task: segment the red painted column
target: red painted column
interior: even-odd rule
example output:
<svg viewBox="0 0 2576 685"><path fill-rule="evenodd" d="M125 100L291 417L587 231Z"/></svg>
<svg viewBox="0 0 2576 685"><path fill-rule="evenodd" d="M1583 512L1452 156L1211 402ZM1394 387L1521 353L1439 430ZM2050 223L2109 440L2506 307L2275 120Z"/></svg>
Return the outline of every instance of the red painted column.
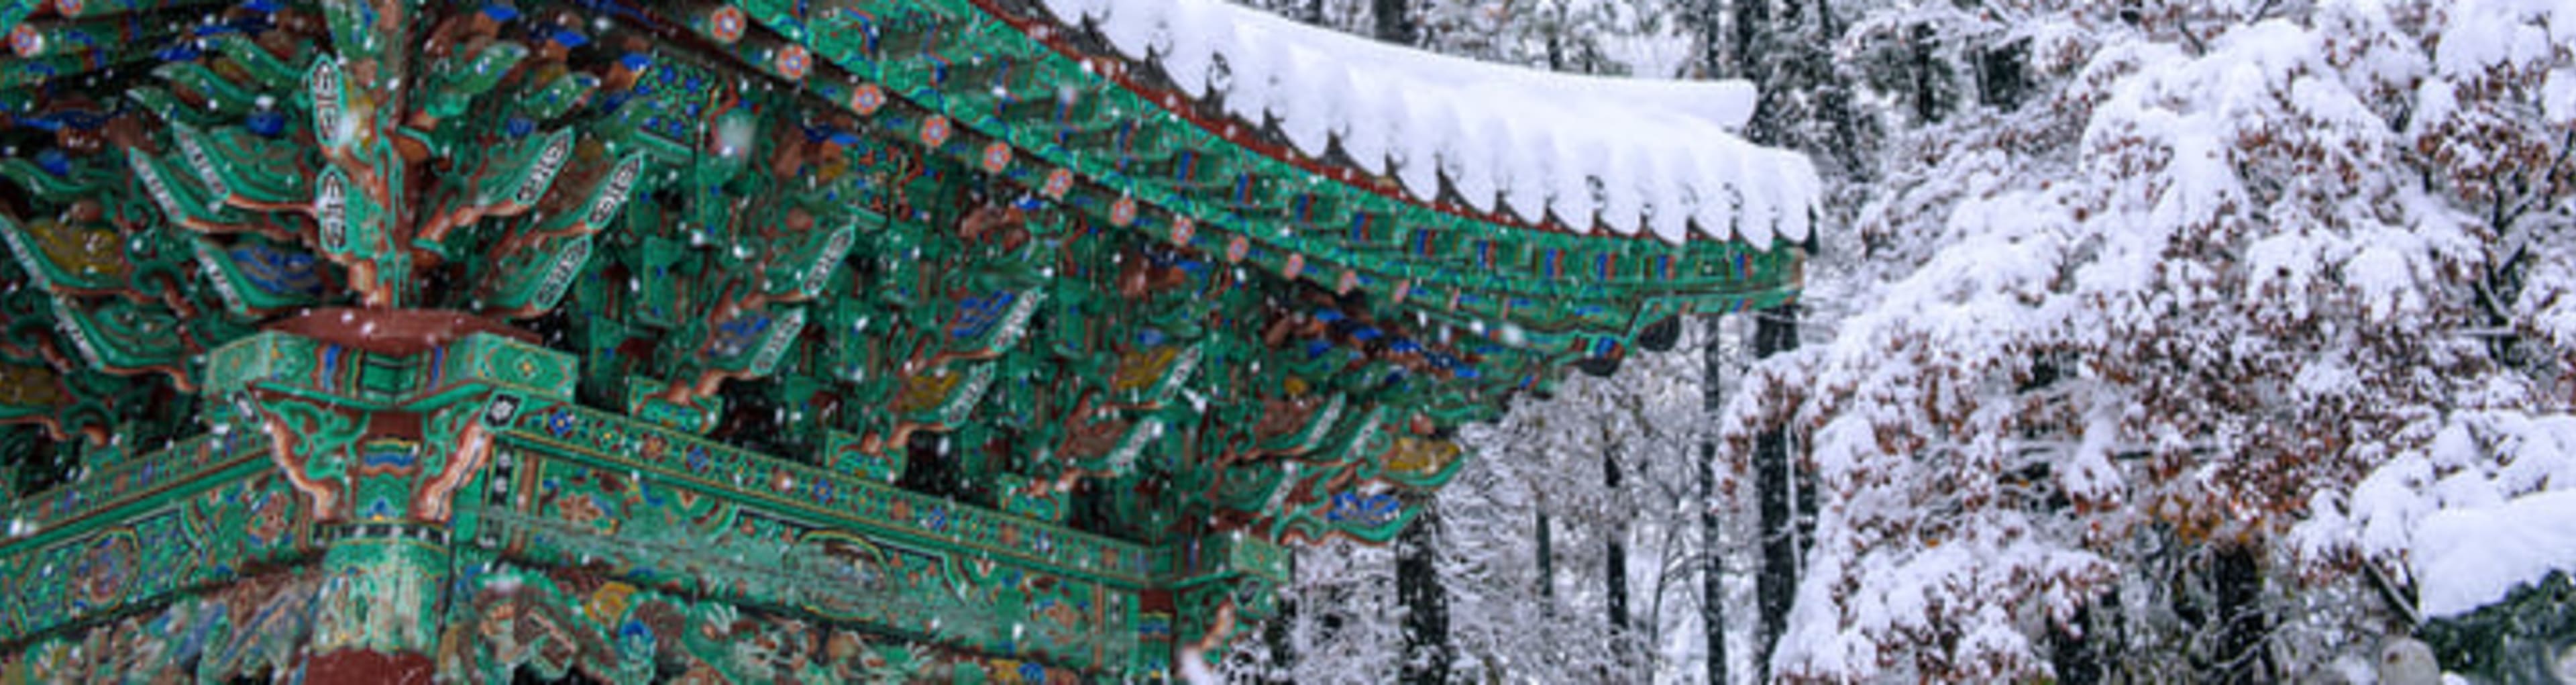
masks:
<svg viewBox="0 0 2576 685"><path fill-rule="evenodd" d="M313 685L367 684L406 685L432 683L435 668L429 655L408 652L388 653L359 649L346 649L310 657L306 665L304 682Z"/></svg>

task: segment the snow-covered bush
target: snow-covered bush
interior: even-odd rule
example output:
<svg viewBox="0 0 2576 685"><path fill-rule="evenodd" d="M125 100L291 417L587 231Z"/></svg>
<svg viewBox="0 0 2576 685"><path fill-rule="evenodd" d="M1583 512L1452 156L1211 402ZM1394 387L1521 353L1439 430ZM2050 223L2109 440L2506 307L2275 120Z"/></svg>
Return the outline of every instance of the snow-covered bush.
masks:
<svg viewBox="0 0 2576 685"><path fill-rule="evenodd" d="M1757 427L1787 422L1808 432L1820 497L1818 539L1774 667L1783 676L1812 680L2021 678L2051 674L2050 646L2090 638L2181 656L2208 678L2318 663L2385 628L2380 603L2308 611L2284 599L2300 588L2344 593L2352 573L2396 562L2417 516L2442 505L2437 478L2514 463L2503 449L2453 448L2447 461L2426 454L2463 422L2503 430L2485 411L2560 412L2565 404L2535 391L2565 384L2498 350L2510 335L2559 352L2567 249L2552 242L2566 225L2568 119L2551 115L2569 65L2568 10L2541 2L2324 2L2266 17L2162 2L2130 16L2062 12L2032 18L2066 23L2037 33L2080 37L2084 66L2041 82L2048 96L2011 111L1976 111L1900 139L1860 232L1884 284L1855 288L1856 309L1828 344L1765 366L1734 411L1739 454ZM2540 487L2528 479L2488 487L2506 496ZM2382 495L2347 499L2360 483ZM2362 535L2375 521L2395 533Z"/></svg>

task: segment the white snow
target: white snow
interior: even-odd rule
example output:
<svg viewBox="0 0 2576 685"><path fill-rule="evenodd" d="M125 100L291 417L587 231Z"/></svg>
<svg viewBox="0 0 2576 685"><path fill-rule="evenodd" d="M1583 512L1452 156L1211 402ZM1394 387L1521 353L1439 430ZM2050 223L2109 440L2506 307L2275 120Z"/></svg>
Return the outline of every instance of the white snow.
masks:
<svg viewBox="0 0 2576 685"><path fill-rule="evenodd" d="M2576 125L2576 69L2559 69L2551 71L2544 84L2542 100L2550 121L2564 125Z"/></svg>
<svg viewBox="0 0 2576 685"><path fill-rule="evenodd" d="M2576 492L2562 490L2522 497L2488 507L2444 509L2426 516L2416 534L2412 562L2418 582L2419 608L2427 618L2459 615L2500 600L2515 586L2538 581L2552 571L2576 569Z"/></svg>
<svg viewBox="0 0 2576 685"><path fill-rule="evenodd" d="M1773 237L1804 241L1821 185L1811 164L1799 154L1752 145L1734 134L1752 115L1756 93L1745 81L1666 81L1553 74L1415 51L1303 24L1218 0L1045 0L1042 4L1069 26L1088 20L1125 56L1160 63L1176 86L1191 97L1215 99L1247 122L1275 121L1279 131L1300 153L1323 159L1336 145L1365 172L1396 177L1409 193L1426 200L1457 199L1479 211L1499 207L1533 223L1548 219L1630 235L1646 230L1667 242L1685 241L1692 231L1712 239L1738 238L1767 249Z"/></svg>
<svg viewBox="0 0 2576 685"><path fill-rule="evenodd" d="M2546 63L2560 46L2576 40L2576 8L2560 0L2464 0L2449 13L2450 22L2434 55L2435 67L2448 74L2471 74L2502 66Z"/></svg>
<svg viewBox="0 0 2576 685"><path fill-rule="evenodd" d="M1224 681L1208 664L1203 651L1193 647L1185 647L1180 650L1177 668L1181 680L1192 685L1215 685Z"/></svg>

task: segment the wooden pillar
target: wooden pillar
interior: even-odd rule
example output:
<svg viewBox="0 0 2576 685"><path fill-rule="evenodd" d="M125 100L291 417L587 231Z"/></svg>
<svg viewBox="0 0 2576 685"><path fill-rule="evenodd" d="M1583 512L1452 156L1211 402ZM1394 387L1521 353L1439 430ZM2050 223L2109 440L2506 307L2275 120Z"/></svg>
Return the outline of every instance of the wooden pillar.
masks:
<svg viewBox="0 0 2576 685"><path fill-rule="evenodd" d="M314 631L303 680L310 685L375 683L406 684L431 682L435 672L432 655L436 653L443 593L449 579L450 556L443 527L352 526L324 552L324 581L314 607Z"/></svg>
<svg viewBox="0 0 2576 685"><path fill-rule="evenodd" d="M487 469L494 456L493 431L512 420L527 396L570 397L577 373L571 356L531 345L521 333L490 321L451 312L396 310L322 310L277 324L216 351L208 361L209 396L224 398L229 419L248 423L267 441L270 460L311 506L320 550L321 585L310 610L312 631L301 656L302 683L431 683L455 560L450 545L453 496Z"/></svg>

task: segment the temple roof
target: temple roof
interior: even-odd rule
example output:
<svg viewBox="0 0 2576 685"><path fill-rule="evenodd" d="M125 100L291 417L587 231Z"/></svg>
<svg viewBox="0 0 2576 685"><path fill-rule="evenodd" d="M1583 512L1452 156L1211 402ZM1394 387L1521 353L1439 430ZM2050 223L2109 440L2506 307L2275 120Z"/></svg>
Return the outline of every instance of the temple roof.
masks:
<svg viewBox="0 0 2576 685"><path fill-rule="evenodd" d="M145 474L296 475L322 521L416 505L328 483L357 451L397 460L473 418L520 456L492 468L652 481L867 537L1212 603L1248 597L1285 576L1277 546L1338 537L1387 543L1468 460L1452 429L1498 416L1514 394L1547 392L1568 367L1608 374L1631 348L1673 345L1679 316L1773 306L1796 298L1816 182L1804 160L1736 139L1753 94L1746 87L1551 76L1389 48L1209 2L986 0L520 0L504 3L164 0L128 3L0 0L0 201L0 431L91 473L0 511L53 532L0 543L0 571L160 493ZM545 564L587 566L596 549L683 550L708 531L672 530L669 537L564 537ZM1056 653L1077 667L1161 673L1164 648ZM895 626L1015 659L1029 648L1012 631ZM563 513L494 487L483 507L551 537ZM1228 630L1202 610L1138 633L1215 640ZM132 455L197 431L267 441L271 462L202 440ZM703 580L645 573L624 576L675 592ZM44 620L85 620L122 610L104 604Z"/></svg>
<svg viewBox="0 0 2576 685"><path fill-rule="evenodd" d="M1804 241L1820 184L1804 156L1753 145L1734 135L1751 116L1757 93L1743 81L1662 81L1549 73L1427 53L1311 26L1218 0L1042 0L1060 25L1094 29L1129 60L1153 63L1177 92L1214 104L1241 121L1272 129L1306 158L1333 159L1372 175L1392 176L1417 200L1461 203L1480 212L1504 211L1523 222L1564 224L1629 236L1642 230L1674 243L1694 235L1767 247L1774 237Z"/></svg>
<svg viewBox="0 0 2576 685"><path fill-rule="evenodd" d="M1737 139L1754 95L1748 86L1549 75L1402 50L1203 0L1080 3L1069 0L693 0L676 3L389 4L422 24L361 20L369 4L171 0L165 8L0 0L0 142L28 153L0 159L0 346L0 420L101 439L139 416L186 423L148 393L210 392L207 354L270 333L325 337L304 324L411 309L507 323L580 360L582 405L856 472L964 446L969 478L915 477L984 505L1068 513L1073 498L1136 508L1084 514L1077 527L1154 545L1220 528L1284 543L1340 535L1383 543L1414 510L1393 504L1443 483L1460 464L1450 428L1497 416L1515 393L1545 393L1570 365L1607 374L1631 348L1672 345L1680 315L1766 307L1795 299L1817 182L1804 159Z"/></svg>

